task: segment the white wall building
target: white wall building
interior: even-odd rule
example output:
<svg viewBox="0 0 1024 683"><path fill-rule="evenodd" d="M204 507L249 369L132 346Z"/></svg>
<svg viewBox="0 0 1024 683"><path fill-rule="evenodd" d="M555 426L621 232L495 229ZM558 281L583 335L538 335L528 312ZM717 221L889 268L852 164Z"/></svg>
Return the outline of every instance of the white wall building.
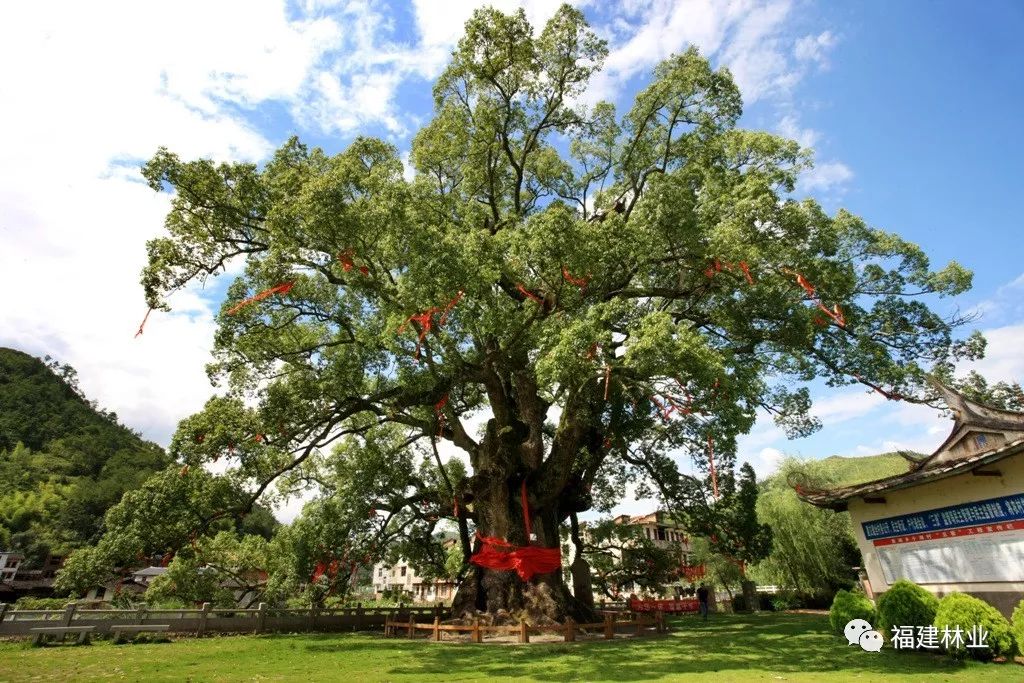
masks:
<svg viewBox="0 0 1024 683"><path fill-rule="evenodd" d="M7 583L13 582L17 573L19 567L24 559L24 555L14 551L0 551L0 582Z"/></svg>
<svg viewBox="0 0 1024 683"><path fill-rule="evenodd" d="M942 386L938 387L956 420L950 436L931 456L910 465L909 472L866 483L829 490L807 490L797 487L798 496L817 506L849 511L867 574L865 586L869 596L883 592L899 579L909 580L940 596L953 592L965 592L985 600L1008 616L1024 595L1024 414L990 408Z"/></svg>

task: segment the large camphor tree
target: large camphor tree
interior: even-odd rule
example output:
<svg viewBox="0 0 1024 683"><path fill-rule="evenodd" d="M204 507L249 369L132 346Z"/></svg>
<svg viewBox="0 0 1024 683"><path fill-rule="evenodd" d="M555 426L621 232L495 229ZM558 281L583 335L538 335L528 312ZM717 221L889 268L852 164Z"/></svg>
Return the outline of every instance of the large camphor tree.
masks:
<svg viewBox="0 0 1024 683"><path fill-rule="evenodd" d="M971 274L954 263L934 272L921 249L844 211L829 216L816 202L790 196L810 156L793 141L736 127L742 98L727 69L713 69L695 48L665 60L623 116L607 103L583 106L588 80L601 66L607 49L576 10L564 5L539 33L519 14L477 10L434 90L435 115L412 143L413 181L405 180L397 149L382 140L361 137L334 157L290 139L264 166L186 161L163 149L143 169L153 189L174 191L166 236L150 241L142 280L150 307L166 309L166 295L244 258L244 274L232 282L220 313L210 374L227 392L181 424L170 449L192 468L228 456L230 476L246 486L253 502L274 492L275 481L290 489L344 472L347 514L371 530L396 525L424 540L446 518L458 521L465 558L481 550L482 536L509 544L489 547L500 554L525 547L557 549L562 525L596 506L605 510L626 492L658 496L673 513L704 524L729 553L729 525L713 526L716 474L731 471L736 436L750 430L759 412L767 412L793 436L815 430L806 383L819 377L832 386L860 383L893 398L928 401L924 370L981 353L981 340L956 341L952 333L964 320L941 317L920 296L958 294L969 287ZM466 563L455 604L456 611L518 609L543 585L556 617L587 614L555 570L530 576ZM359 548L361 562L377 557L385 549L369 541ZM453 448L464 455L466 468L440 465ZM343 550L319 545L310 551L337 558ZM435 464L416 469L414 453Z"/></svg>

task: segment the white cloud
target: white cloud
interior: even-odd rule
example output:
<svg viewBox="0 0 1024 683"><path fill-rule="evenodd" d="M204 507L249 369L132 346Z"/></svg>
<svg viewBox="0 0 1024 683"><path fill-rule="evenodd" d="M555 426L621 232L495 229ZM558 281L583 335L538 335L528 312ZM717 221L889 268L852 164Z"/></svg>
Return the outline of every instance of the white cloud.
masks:
<svg viewBox="0 0 1024 683"><path fill-rule="evenodd" d="M796 141L804 148L814 148L820 137L819 132L809 128L801 127L796 116L792 114L788 114L780 120L778 127L779 133L785 137Z"/></svg>
<svg viewBox="0 0 1024 683"><path fill-rule="evenodd" d="M886 402L883 396L873 392L855 391L849 391L815 400L812 409L812 414L819 418L825 427L834 426L843 422L864 416Z"/></svg>
<svg viewBox="0 0 1024 683"><path fill-rule="evenodd" d="M966 315L973 315L987 321L989 325L1018 320L1024 316L1024 274L1021 274L1011 281L997 288L994 294L969 309Z"/></svg>
<svg viewBox="0 0 1024 683"><path fill-rule="evenodd" d="M816 163L814 167L803 174L800 179L799 184L801 189L808 192L817 191L828 191L839 187L850 181L854 175L852 170L842 162L832 161L821 163Z"/></svg>
<svg viewBox="0 0 1024 683"><path fill-rule="evenodd" d="M264 158L273 146L245 117L245 111L267 100L296 97L314 64L341 32L331 19L288 19L284 3L182 3L158 13L137 3L106 4L102 10L82 3L65 5L58 11L41 3L5 6L0 19L0 61L24 66L0 71L0 89L8 105L0 109L0 125L9 133L0 162L0 287L18 294L0 306L0 342L40 355L49 353L77 367L84 391L149 437L165 445L178 420L201 407L211 392L205 373L214 327L210 309L197 287L173 297L174 314L153 313L141 338L132 338L145 310L138 278L145 260L145 241L160 232L169 201L142 184L137 164L164 144L185 157L256 160Z"/></svg>
<svg viewBox="0 0 1024 683"><path fill-rule="evenodd" d="M787 0L732 0L725 2L706 0L640 0L619 5L608 20L597 28L610 42L610 52L603 72L597 75L584 99L590 103L603 99L614 100L630 79L649 70L660 61L693 45L699 47L704 54L729 67L748 104L770 95L787 93L802 76L802 71L790 49L791 39L786 38L786 23L793 5Z"/></svg>
<svg viewBox="0 0 1024 683"><path fill-rule="evenodd" d="M817 35L807 35L797 40L794 46L794 55L798 60L816 63L820 67L825 69L828 65L828 53L838 42L836 37L831 31L827 30Z"/></svg>
<svg viewBox="0 0 1024 683"><path fill-rule="evenodd" d="M785 454L777 448L768 447L760 450L756 458L749 461L755 472L759 480L762 480L775 472L785 457Z"/></svg>
<svg viewBox="0 0 1024 683"><path fill-rule="evenodd" d="M792 7L791 2L768 2L762 6L752 7L745 12L735 31L735 35L724 52L723 60L731 69L744 97L744 101L749 104L769 94L787 93L800 78L801 74L792 64L786 52L781 35L783 25Z"/></svg>
<svg viewBox="0 0 1024 683"><path fill-rule="evenodd" d="M984 359L956 368L960 371L976 370L991 382L1001 381L1014 382L1024 382L1024 323L1020 323L981 331L988 341Z"/></svg>

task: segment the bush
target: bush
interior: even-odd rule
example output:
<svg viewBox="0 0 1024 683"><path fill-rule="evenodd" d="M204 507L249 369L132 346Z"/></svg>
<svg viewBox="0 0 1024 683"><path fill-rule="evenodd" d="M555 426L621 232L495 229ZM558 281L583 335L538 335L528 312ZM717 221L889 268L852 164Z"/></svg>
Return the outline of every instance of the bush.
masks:
<svg viewBox="0 0 1024 683"><path fill-rule="evenodd" d="M771 598L772 611L784 611L794 609L800 606L799 600L795 594L786 592L782 592Z"/></svg>
<svg viewBox="0 0 1024 683"><path fill-rule="evenodd" d="M844 590L839 590L836 594L831 606L829 618L832 629L838 633L843 633L845 625L853 619L862 619L874 625L876 614L876 608L865 595Z"/></svg>
<svg viewBox="0 0 1024 683"><path fill-rule="evenodd" d="M1024 600L1020 601L1014 610L1011 616L1011 631L1018 649L1024 653Z"/></svg>
<svg viewBox="0 0 1024 683"><path fill-rule="evenodd" d="M952 638L948 639L947 653L955 659L963 659L968 656L977 659L987 660L995 656L1011 656L1017 651L1009 621L995 608L982 600L963 593L951 593L941 599L934 621L941 644L944 631L947 627L952 634L958 625L964 635L962 643L954 643ZM968 635L976 625L981 632L987 633L986 648L967 648Z"/></svg>
<svg viewBox="0 0 1024 683"><path fill-rule="evenodd" d="M930 626L934 622L939 603L938 597L910 581L901 579L891 586L877 601L878 621L875 628L887 639L892 636L892 626L913 626L916 633L918 626Z"/></svg>
<svg viewBox="0 0 1024 683"><path fill-rule="evenodd" d="M67 598L46 598L25 596L17 599L14 605L14 609L23 610L60 610L65 608L69 602L75 602Z"/></svg>

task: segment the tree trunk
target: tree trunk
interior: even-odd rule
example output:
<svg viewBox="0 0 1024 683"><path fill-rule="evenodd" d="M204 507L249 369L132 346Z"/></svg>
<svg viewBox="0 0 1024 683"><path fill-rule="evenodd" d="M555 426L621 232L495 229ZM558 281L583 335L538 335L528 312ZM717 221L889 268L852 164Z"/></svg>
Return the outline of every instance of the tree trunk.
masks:
<svg viewBox="0 0 1024 683"><path fill-rule="evenodd" d="M583 544L579 531L578 519L575 512L570 512L570 537L573 545L575 558L571 565L570 570L573 583L573 595L582 603L589 608L594 609L594 601L591 570L583 554Z"/></svg>
<svg viewBox="0 0 1024 683"><path fill-rule="evenodd" d="M580 622L592 622L595 618L593 609L572 595L564 583L561 570L533 576L529 582L524 582L515 571L499 571L473 565L459 587L453 600L453 613L458 618L468 613L484 612L497 616L501 613L526 612L528 619L536 623L548 620L562 622L568 616ZM478 474L469 481L472 492L472 514L481 535L495 537L521 547L529 544L549 548L560 547L558 513L553 509L530 509L532 531L536 538L528 540L521 502L522 479L499 483ZM474 554L480 551L482 544L478 537L473 544Z"/></svg>
<svg viewBox="0 0 1024 683"><path fill-rule="evenodd" d="M746 607L748 611L756 612L759 611L759 602L756 590L756 586L755 582L745 579L740 582Z"/></svg>

